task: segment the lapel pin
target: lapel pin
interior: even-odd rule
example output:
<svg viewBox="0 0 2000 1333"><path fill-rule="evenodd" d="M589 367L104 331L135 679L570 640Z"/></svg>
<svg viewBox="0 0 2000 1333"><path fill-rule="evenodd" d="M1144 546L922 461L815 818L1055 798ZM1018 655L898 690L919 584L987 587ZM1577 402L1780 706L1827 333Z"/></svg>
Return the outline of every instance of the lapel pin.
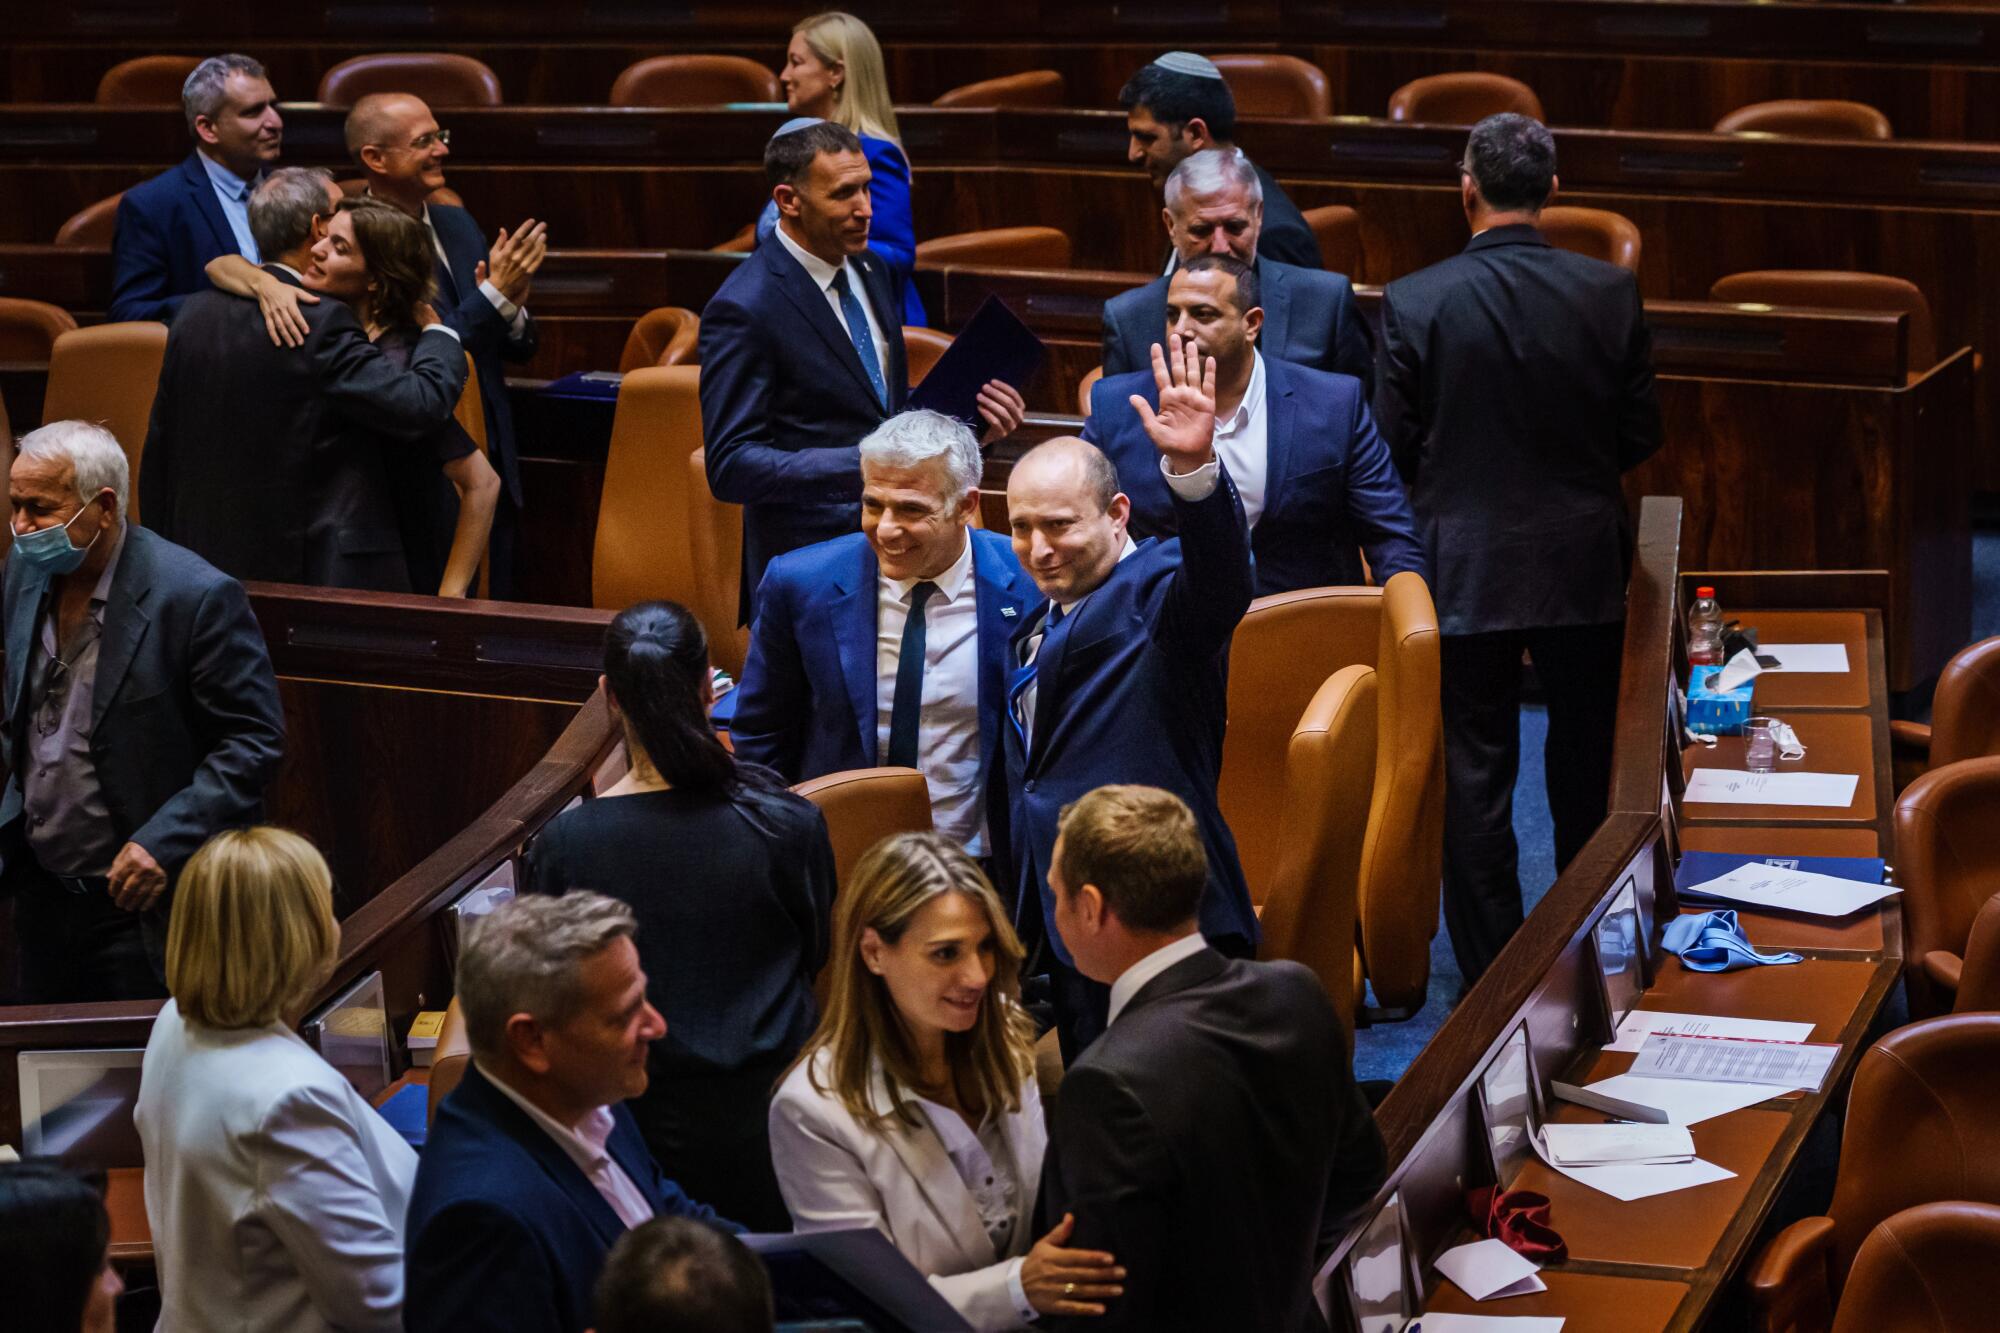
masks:
<svg viewBox="0 0 2000 1333"><path fill-rule="evenodd" d="M1017 610L1014 606L1004 606L1000 608L1002 617L1008 619L1016 618Z"/></svg>

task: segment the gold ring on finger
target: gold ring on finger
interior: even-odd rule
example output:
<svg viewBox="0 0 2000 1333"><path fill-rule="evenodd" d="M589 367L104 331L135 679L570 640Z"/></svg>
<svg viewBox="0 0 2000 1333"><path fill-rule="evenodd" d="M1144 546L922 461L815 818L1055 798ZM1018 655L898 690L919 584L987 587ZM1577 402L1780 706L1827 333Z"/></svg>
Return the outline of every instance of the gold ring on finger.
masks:
<svg viewBox="0 0 2000 1333"><path fill-rule="evenodd" d="M1063 1291L1064 1298L1068 1298L1073 1296L1076 1290L1076 1285L1073 1281L1065 1284Z"/></svg>

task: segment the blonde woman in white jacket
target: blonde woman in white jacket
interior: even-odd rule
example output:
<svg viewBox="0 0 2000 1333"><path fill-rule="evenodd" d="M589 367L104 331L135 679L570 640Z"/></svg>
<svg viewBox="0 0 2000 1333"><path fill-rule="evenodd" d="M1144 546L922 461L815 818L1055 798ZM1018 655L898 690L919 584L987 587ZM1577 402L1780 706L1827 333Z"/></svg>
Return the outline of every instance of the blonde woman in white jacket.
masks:
<svg viewBox="0 0 2000 1333"><path fill-rule="evenodd" d="M1026 1327L1041 1315L1102 1315L1124 1275L1111 1254L1065 1248L1074 1221L1066 1216L1037 1240L1032 1229L1047 1134L1033 1070L1033 1026L1016 1002L1023 951L992 888L974 861L951 840L927 832L886 838L864 857L837 899L830 998L818 1028L779 1087L770 1110L770 1139L779 1186L799 1232L874 1225L976 1329L989 1333Z"/></svg>

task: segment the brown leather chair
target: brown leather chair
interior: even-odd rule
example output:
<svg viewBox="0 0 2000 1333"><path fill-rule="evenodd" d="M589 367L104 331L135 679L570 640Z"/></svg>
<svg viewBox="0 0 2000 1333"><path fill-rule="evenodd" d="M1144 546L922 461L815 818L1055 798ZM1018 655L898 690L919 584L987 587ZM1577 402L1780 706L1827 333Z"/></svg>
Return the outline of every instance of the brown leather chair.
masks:
<svg viewBox="0 0 2000 1333"><path fill-rule="evenodd" d="M1341 1016L1350 1051L1360 983L1354 946L1358 915L1359 873L1376 765L1378 709L1375 670L1355 664L1341 669L1321 684L1293 731L1284 764L1284 790L1277 860L1263 905L1260 958L1298 961L1314 969Z"/></svg>
<svg viewBox="0 0 2000 1333"><path fill-rule="evenodd" d="M2000 893L1996 893L1980 909L1973 922L1962 960L1940 952L1927 955L1924 961L1927 972L1939 988L1955 993L1954 1013L2000 1011Z"/></svg>
<svg viewBox="0 0 2000 1333"><path fill-rule="evenodd" d="M933 828L929 793L924 775L916 769L887 766L830 773L795 785L792 790L817 805L825 818L834 855L837 880L843 883L864 854L883 838L902 832L925 831Z"/></svg>
<svg viewBox="0 0 2000 1333"><path fill-rule="evenodd" d="M1060 72L1046 68L978 81L956 87L933 100L932 106L947 108L1058 108L1064 105L1066 94L1065 80Z"/></svg>
<svg viewBox="0 0 2000 1333"><path fill-rule="evenodd" d="M1925 1204L1901 1212L1877 1224L1856 1255L1831 1333L1985 1333L2000 1323L1993 1304L1992 1275L2000 1269L2000 1208L1989 1204L1950 1201Z"/></svg>
<svg viewBox="0 0 2000 1333"><path fill-rule="evenodd" d="M1357 211L1345 205L1330 205L1304 210L1303 217L1317 240L1322 259L1322 269L1344 275L1358 282L1364 254L1361 220Z"/></svg>
<svg viewBox="0 0 2000 1333"><path fill-rule="evenodd" d="M471 1061L471 1050L459 1001L454 997L448 1004L443 1025L433 1055L428 1082L427 1123L434 1121L439 1106L444 1098L459 1085Z"/></svg>
<svg viewBox="0 0 2000 1333"><path fill-rule="evenodd" d="M1086 417L1090 416L1092 391L1099 380L1103 378L1103 366L1099 365L1088 371L1079 383L1077 393L1079 415Z"/></svg>
<svg viewBox="0 0 2000 1333"><path fill-rule="evenodd" d="M928 327L904 326L902 331L905 344L908 382L913 390L952 344L952 336Z"/></svg>
<svg viewBox="0 0 2000 1333"><path fill-rule="evenodd" d="M1276 53L1217 54L1211 58L1223 75L1232 96L1239 116L1296 119L1327 119L1333 114L1328 78L1320 68L1300 58Z"/></svg>
<svg viewBox="0 0 2000 1333"><path fill-rule="evenodd" d="M95 202L76 212L63 223L54 237L55 244L64 245L109 247L114 241L116 227L116 215L123 191L117 194Z"/></svg>
<svg viewBox="0 0 2000 1333"><path fill-rule="evenodd" d="M1838 270L1755 270L1727 276L1710 285L1710 299L1723 302L1811 306L1908 314L1908 367L1913 380L1937 364L1937 342L1930 308L1922 291L1912 282L1888 275Z"/></svg>
<svg viewBox="0 0 2000 1333"><path fill-rule="evenodd" d="M1018 226L952 234L918 242L915 248L915 265L919 268L938 268L952 266L976 266L1051 269L1067 268L1071 261L1071 243L1066 234L1055 228L1039 226Z"/></svg>
<svg viewBox="0 0 2000 1333"><path fill-rule="evenodd" d="M45 363L51 359L56 341L62 335L78 327L76 321L68 312L53 304L29 299L0 297L0 361Z"/></svg>
<svg viewBox="0 0 2000 1333"><path fill-rule="evenodd" d="M1942 670L1933 695L1932 721L1928 724L1891 720L1890 727L1899 790L1927 768L1987 755L2000 755L2000 635L1974 643L1956 653Z"/></svg>
<svg viewBox="0 0 2000 1333"><path fill-rule="evenodd" d="M1443 125L1472 125L1491 115L1508 112L1526 115L1543 122L1546 118L1536 93L1524 83L1506 76L1476 70L1427 76L1405 84L1393 93L1388 104L1388 120Z"/></svg>
<svg viewBox="0 0 2000 1333"><path fill-rule="evenodd" d="M1713 127L1716 133L1752 133L1821 139L1887 140L1893 138L1890 120L1877 108L1855 101L1823 99L1782 99L1755 103L1738 108L1721 118Z"/></svg>
<svg viewBox="0 0 2000 1333"><path fill-rule="evenodd" d="M698 54L656 56L638 61L621 72L610 90L610 105L621 107L694 107L741 103L774 103L786 100L777 73L755 61L741 56Z"/></svg>
<svg viewBox="0 0 2000 1333"><path fill-rule="evenodd" d="M353 57L327 69L318 86L317 101L336 107L350 107L362 97L377 93L408 93L419 97L434 109L452 107L496 107L504 104L498 75L482 62L465 55L437 52L384 52Z"/></svg>
<svg viewBox="0 0 2000 1333"><path fill-rule="evenodd" d="M698 589L696 600L689 603L709 630L711 662L739 678L748 647L748 626L737 626L742 556L742 523L740 506L716 500L709 486L705 468L705 449L696 449L687 460L687 488L693 513L688 537Z"/></svg>
<svg viewBox="0 0 2000 1333"><path fill-rule="evenodd" d="M1828 1328L1863 1242L1880 1222L1906 1208L1942 1200L2000 1203L2000 1058L2000 1013L1967 1013L1921 1021L1893 1031L1862 1055L1852 1080L1833 1196L1827 1215L1796 1220L1773 1237L1752 1260L1745 1279L1753 1310L1752 1327L1763 1333L1804 1333Z"/></svg>
<svg viewBox="0 0 2000 1333"><path fill-rule="evenodd" d="M44 422L78 419L100 423L117 438L127 457L131 484L128 516L140 520L138 497L142 455L167 339L167 325L152 320L106 324L64 331L53 344L44 408Z"/></svg>
<svg viewBox="0 0 2000 1333"><path fill-rule="evenodd" d="M101 106L157 105L180 105L185 81L200 62L200 57L177 55L150 55L125 60L111 67L101 78L94 97L95 104Z"/></svg>
<svg viewBox="0 0 2000 1333"><path fill-rule="evenodd" d="M692 363L696 356L700 320L695 312L686 308L667 306L650 310L636 321L623 348L619 369L625 373L651 366L672 366Z"/></svg>
<svg viewBox="0 0 2000 1333"><path fill-rule="evenodd" d="M1618 265L1634 273L1638 272L1641 250L1641 239L1638 226L1622 215L1602 209L1567 206L1550 206L1541 212L1537 226L1552 246Z"/></svg>
<svg viewBox="0 0 2000 1333"><path fill-rule="evenodd" d="M748 253L755 249L756 243L755 233L756 223L750 223L743 227L729 239L710 248L710 252L731 253Z"/></svg>
<svg viewBox="0 0 2000 1333"><path fill-rule="evenodd" d="M1904 961L1910 1013L1921 1016L1951 1009L1951 996L1935 980L1964 958L1976 914L2000 888L2000 757L1980 757L1935 768L1919 777L1898 799L1894 815L1894 854L1905 922ZM1926 961L1932 954L1944 955L1935 966Z"/></svg>
<svg viewBox="0 0 2000 1333"><path fill-rule="evenodd" d="M699 606L700 583L694 571L688 535L694 520L688 490L686 460L703 442L696 367L646 367L626 374L618 393L596 526L593 559L593 606L613 611L643 600L663 598L679 601L697 612L713 639L722 627L712 624Z"/></svg>

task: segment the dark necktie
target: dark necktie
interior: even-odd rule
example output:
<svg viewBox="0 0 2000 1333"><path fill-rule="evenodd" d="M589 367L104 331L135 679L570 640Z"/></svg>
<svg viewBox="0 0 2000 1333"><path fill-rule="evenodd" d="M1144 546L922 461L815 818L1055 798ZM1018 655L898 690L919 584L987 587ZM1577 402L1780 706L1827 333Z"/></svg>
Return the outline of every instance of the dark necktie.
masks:
<svg viewBox="0 0 2000 1333"><path fill-rule="evenodd" d="M896 681L891 717L887 765L901 767L918 767L919 729L926 647L926 604L939 590L935 582L923 581L914 585L900 643Z"/></svg>
<svg viewBox="0 0 2000 1333"><path fill-rule="evenodd" d="M838 297L851 341L882 408L886 411L889 405L886 385L862 305L849 282L845 266L837 270L832 286Z"/></svg>
<svg viewBox="0 0 2000 1333"><path fill-rule="evenodd" d="M1010 713L1024 746L1030 741L1029 728L1032 721L1025 698L1025 691L1036 682L1042 646L1046 645L1047 636L1064 619L1065 611L1060 605L1052 603L1041 628L1023 641L1023 656L1028 659L1011 674L1007 695Z"/></svg>

